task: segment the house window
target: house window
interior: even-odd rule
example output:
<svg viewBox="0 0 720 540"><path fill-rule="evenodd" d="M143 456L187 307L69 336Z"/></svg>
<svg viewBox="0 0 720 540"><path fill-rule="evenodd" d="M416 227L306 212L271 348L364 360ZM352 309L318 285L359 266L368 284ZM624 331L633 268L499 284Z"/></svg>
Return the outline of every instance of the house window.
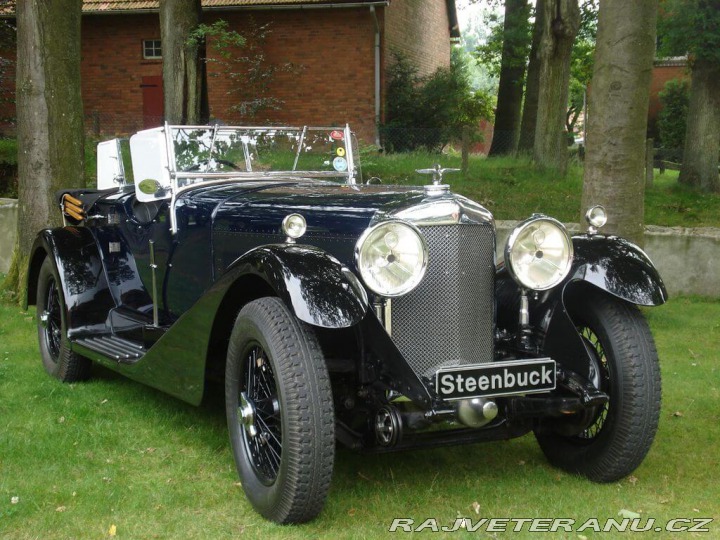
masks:
<svg viewBox="0 0 720 540"><path fill-rule="evenodd" d="M143 40L143 55L144 59L162 59L161 40Z"/></svg>

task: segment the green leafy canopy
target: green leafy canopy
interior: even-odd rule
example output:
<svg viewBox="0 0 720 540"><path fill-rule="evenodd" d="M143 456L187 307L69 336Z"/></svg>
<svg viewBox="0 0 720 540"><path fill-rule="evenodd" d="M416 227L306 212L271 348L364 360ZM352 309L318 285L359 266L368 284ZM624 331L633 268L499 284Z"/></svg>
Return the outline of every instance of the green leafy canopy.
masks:
<svg viewBox="0 0 720 540"><path fill-rule="evenodd" d="M394 53L395 59L388 72L386 120L380 131L385 134L385 145L395 151L407 151L422 147L436 151L453 139L458 139L463 127L478 128L481 119L492 118L493 102L490 96L481 90L473 90L467 63L467 56L457 49L453 51L450 68L441 68L427 78L419 76L417 67L402 54Z"/></svg>
<svg viewBox="0 0 720 540"><path fill-rule="evenodd" d="M705 60L720 66L720 6L717 0L661 0L658 27L658 32L660 45L658 51L661 56L675 56L687 54L693 57Z"/></svg>

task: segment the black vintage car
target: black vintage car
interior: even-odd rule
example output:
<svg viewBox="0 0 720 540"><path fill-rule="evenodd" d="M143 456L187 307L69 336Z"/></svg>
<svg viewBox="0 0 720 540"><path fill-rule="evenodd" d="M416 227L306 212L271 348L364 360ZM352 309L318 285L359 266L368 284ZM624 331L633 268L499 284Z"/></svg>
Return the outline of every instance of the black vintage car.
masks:
<svg viewBox="0 0 720 540"><path fill-rule="evenodd" d="M643 250L624 239L597 233L607 217L600 206L588 210L588 233L571 237L559 221L536 213L513 229L500 260L496 260L496 230L492 214L482 206L449 190L440 167L419 171L433 175L422 187L383 186L376 177L363 182L357 148L350 128L243 128L220 126L167 126L137 133L129 141L132 168L118 140L99 144L98 190L67 191L58 195L66 226L39 232L30 259L27 302L37 306L40 351L46 371L64 382L86 379L93 361L193 404L200 404L210 381L223 381L231 448L245 492L258 513L278 523L309 521L321 511L331 481L336 441L364 453L515 438L532 431L551 464L598 482L616 481L634 470L648 452L657 428L660 405L660 372L653 339L637 305L652 306L666 302L666 287Z"/></svg>

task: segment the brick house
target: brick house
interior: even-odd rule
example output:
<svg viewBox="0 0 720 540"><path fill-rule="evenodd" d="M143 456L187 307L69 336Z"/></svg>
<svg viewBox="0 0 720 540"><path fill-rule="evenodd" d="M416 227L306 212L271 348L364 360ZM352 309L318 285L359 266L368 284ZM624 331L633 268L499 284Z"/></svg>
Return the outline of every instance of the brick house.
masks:
<svg viewBox="0 0 720 540"><path fill-rule="evenodd" d="M291 63L298 68L292 72L277 72L270 83L269 93L283 102L280 110L267 112L262 120L282 124L324 124L349 122L365 141L374 141L376 136L376 120L382 116L385 73L394 51L399 51L413 61L424 75L449 64L452 39L459 37L454 0L203 0L203 23L224 19L232 30L245 34L250 27L269 24L269 33L262 48L268 62L277 65ZM82 92L88 127L106 133L127 133L162 123L162 68L158 0L84 0L82 23ZM233 104L230 82L213 64L208 63L208 86L211 115L227 123L250 123L229 109ZM13 118L14 105L0 103L0 118ZM15 12L11 2L0 8L0 15L10 19ZM3 84L12 88L14 76L10 72Z"/></svg>
<svg viewBox="0 0 720 540"><path fill-rule="evenodd" d="M679 57L659 58L654 60L650 90L650 97L648 115L648 131L653 137L657 137L656 129L658 114L662 107L660 100L659 93L663 90L666 83L673 79L690 79L690 74L687 59L684 55Z"/></svg>

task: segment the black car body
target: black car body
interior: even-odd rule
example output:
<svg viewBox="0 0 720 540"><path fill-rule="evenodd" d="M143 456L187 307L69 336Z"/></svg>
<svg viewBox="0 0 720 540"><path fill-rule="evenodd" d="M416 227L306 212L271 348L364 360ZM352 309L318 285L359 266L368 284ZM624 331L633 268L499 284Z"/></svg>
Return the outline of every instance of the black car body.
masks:
<svg viewBox="0 0 720 540"><path fill-rule="evenodd" d="M247 495L259 513L280 523L310 520L321 510L332 474L334 439L358 451L373 452L511 438L533 431L552 464L599 481L611 481L631 473L647 453L657 427L660 395L659 369L652 338L636 305L660 305L667 296L662 280L646 255L632 243L596 232L604 222L603 208L590 209L588 233L571 238L559 222L537 214L519 225L510 236L503 259L497 261L494 217L483 206L453 193L441 182L445 169L428 169L434 182L417 188L364 183L350 128L250 128L169 126L139 133L131 141L134 184L129 184L119 143L113 141L100 148L99 187L108 189L72 191L59 194L67 226L39 232L28 271L28 304L37 303L40 346L47 371L65 382L85 378L92 360L195 405L201 402L211 379L224 380L228 422L234 457Z"/></svg>

